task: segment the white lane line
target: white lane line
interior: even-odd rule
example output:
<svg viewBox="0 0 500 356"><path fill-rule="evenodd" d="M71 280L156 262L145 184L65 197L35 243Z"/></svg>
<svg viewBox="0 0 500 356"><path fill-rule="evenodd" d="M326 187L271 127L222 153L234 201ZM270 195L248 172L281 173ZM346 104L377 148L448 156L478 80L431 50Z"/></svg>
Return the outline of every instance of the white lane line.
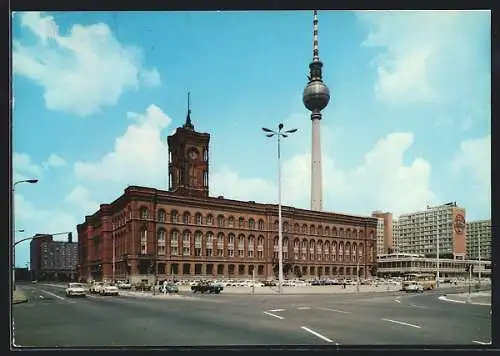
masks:
<svg viewBox="0 0 500 356"><path fill-rule="evenodd" d="M269 312L278 312L285 311L285 309L271 309L273 310L269 310Z"/></svg>
<svg viewBox="0 0 500 356"><path fill-rule="evenodd" d="M400 303L402 302L398 299L393 300L398 303Z"/></svg>
<svg viewBox="0 0 500 356"><path fill-rule="evenodd" d="M438 299L442 301L453 302L455 303L466 304L466 301L461 301L457 300L449 299L448 298L444 296L440 296Z"/></svg>
<svg viewBox="0 0 500 356"><path fill-rule="evenodd" d="M482 345L490 345L492 344L490 340L490 342L484 342L473 340L473 343L476 343Z"/></svg>
<svg viewBox="0 0 500 356"><path fill-rule="evenodd" d="M326 341L330 343L334 343L332 342L334 341L320 334L315 331L308 328L304 326L301 327L301 328L306 331L318 337L319 338L324 339L322 340Z"/></svg>
<svg viewBox="0 0 500 356"><path fill-rule="evenodd" d="M297 310L308 310L311 308L309 307L298 307Z"/></svg>
<svg viewBox="0 0 500 356"><path fill-rule="evenodd" d="M283 317L269 312L264 311L263 313L267 315L272 316L279 319L284 319Z"/></svg>
<svg viewBox="0 0 500 356"><path fill-rule="evenodd" d="M47 294L57 298L61 300L65 300L66 302L66 299L58 295L51 292L44 290L40 290L43 292Z"/></svg>
<svg viewBox="0 0 500 356"><path fill-rule="evenodd" d="M420 329L422 327L420 326L404 322L388 319L382 318L382 320L389 322L395 323L398 324L412 327Z"/></svg>
<svg viewBox="0 0 500 356"><path fill-rule="evenodd" d="M319 308L317 309L323 310L335 312L345 314L350 314L351 312L339 310L338 309L324 308Z"/></svg>

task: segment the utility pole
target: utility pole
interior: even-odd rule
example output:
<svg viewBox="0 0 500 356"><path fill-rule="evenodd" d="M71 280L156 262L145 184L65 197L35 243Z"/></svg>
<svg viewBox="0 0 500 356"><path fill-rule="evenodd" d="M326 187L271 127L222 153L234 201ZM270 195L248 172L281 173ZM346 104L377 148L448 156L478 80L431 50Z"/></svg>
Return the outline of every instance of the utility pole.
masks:
<svg viewBox="0 0 500 356"><path fill-rule="evenodd" d="M359 274L360 262L358 257L357 268L357 292L361 291L360 290L360 278Z"/></svg>

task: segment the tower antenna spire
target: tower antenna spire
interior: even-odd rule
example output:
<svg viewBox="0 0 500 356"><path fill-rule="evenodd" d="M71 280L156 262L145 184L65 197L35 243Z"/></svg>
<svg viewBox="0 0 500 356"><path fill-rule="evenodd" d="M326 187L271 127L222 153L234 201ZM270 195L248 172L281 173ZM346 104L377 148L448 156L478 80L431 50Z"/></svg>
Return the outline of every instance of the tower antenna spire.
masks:
<svg viewBox="0 0 500 356"><path fill-rule="evenodd" d="M320 59L319 58L319 53L318 34L318 19L317 10L314 10L313 14L313 61L317 63Z"/></svg>
<svg viewBox="0 0 500 356"><path fill-rule="evenodd" d="M192 130L194 129L194 127L191 120L190 113L191 115L190 97L190 93L188 90L187 107L187 112L186 121L184 125L184 128Z"/></svg>

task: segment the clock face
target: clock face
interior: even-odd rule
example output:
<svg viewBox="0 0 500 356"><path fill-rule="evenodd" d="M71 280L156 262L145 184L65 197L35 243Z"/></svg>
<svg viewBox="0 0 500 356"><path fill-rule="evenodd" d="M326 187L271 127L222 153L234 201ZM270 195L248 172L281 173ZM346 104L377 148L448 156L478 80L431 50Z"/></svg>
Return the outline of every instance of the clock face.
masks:
<svg viewBox="0 0 500 356"><path fill-rule="evenodd" d="M195 160L198 156L198 152L197 154L196 150L191 150L188 154L190 158L190 159Z"/></svg>

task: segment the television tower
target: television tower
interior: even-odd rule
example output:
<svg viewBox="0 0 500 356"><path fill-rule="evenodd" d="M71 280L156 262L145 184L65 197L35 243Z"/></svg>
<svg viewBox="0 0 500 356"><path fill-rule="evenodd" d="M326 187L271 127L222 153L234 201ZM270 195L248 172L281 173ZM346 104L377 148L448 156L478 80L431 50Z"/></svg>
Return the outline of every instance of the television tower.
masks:
<svg viewBox="0 0 500 356"><path fill-rule="evenodd" d="M322 79L322 70L323 64L320 60L319 56L318 35L318 19L317 10L314 10L313 25L313 57L312 61L309 65L310 73L308 77L309 81L303 92L303 102L306 108L311 111L312 131L311 173L311 210L318 211L322 211L322 171L321 152L320 129L320 124L322 117L321 111L328 105L330 98L330 93L328 88Z"/></svg>

